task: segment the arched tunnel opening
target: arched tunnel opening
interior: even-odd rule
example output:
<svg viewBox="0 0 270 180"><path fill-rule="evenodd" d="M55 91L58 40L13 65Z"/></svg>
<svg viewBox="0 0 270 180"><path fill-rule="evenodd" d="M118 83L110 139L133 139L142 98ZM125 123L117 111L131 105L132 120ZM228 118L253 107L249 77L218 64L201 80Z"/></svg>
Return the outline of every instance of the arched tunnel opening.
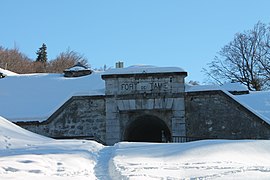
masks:
<svg viewBox="0 0 270 180"><path fill-rule="evenodd" d="M154 116L149 115L145 115L138 118L129 124L129 125L125 131L124 139L125 141L136 142L167 142L171 140L171 134L169 129L165 123L165 122L158 118Z"/></svg>

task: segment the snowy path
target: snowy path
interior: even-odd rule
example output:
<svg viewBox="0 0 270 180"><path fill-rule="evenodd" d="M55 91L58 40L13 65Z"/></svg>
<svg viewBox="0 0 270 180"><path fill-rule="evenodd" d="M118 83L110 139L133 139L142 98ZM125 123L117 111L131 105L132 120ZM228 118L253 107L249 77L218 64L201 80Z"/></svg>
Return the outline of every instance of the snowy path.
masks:
<svg viewBox="0 0 270 180"><path fill-rule="evenodd" d="M112 146L107 146L109 147L104 147L98 154L97 164L95 165L94 170L95 176L96 176L98 180L111 180L110 174L109 171L109 166L110 160L112 156L112 154L114 147Z"/></svg>

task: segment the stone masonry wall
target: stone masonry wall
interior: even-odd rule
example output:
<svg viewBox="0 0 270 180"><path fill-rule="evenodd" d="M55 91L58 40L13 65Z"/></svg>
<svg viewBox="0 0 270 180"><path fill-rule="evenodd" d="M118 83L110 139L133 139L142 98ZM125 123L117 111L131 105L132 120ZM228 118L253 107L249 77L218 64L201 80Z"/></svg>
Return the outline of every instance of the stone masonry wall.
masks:
<svg viewBox="0 0 270 180"><path fill-rule="evenodd" d="M221 91L208 91L206 92L192 92L186 93L185 103L186 105L186 123L187 137L191 137L191 139L210 139L214 138L227 139L270 139L270 125L255 115L228 95Z"/></svg>
<svg viewBox="0 0 270 180"><path fill-rule="evenodd" d="M106 115L105 110L105 100L104 96L75 96L70 99L61 107L46 121L40 123L36 122L23 123L19 123L19 125L26 129L46 136L58 138L79 137L85 138L90 137L94 137L101 142L105 142L106 121L105 120Z"/></svg>

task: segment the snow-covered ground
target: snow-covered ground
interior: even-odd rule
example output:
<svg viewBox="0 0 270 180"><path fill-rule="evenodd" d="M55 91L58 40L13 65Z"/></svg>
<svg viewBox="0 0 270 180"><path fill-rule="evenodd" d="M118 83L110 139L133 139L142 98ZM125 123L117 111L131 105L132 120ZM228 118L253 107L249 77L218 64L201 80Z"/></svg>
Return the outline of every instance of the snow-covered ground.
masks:
<svg viewBox="0 0 270 180"><path fill-rule="evenodd" d="M32 133L13 124L0 116L0 180L20 179L32 179L37 178L41 180L49 179L53 180L84 179L112 180L127 179L135 180L148 179L158 180L163 179L170 179L174 180L179 179L270 179L270 141L264 141L244 140L240 141L218 140L209 140L185 143L132 143L124 142L118 143L113 146L104 146L93 141L79 140L55 140Z"/></svg>

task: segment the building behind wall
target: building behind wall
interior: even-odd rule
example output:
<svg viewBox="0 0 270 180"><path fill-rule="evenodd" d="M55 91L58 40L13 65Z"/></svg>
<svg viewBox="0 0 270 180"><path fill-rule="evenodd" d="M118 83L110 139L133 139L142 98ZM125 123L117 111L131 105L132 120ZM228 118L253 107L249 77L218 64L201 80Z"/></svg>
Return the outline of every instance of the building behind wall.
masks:
<svg viewBox="0 0 270 180"><path fill-rule="evenodd" d="M102 78L105 82L105 93L98 95L73 96L45 121L41 122L18 122L19 125L34 132L56 138L75 138L94 139L108 145L112 145L120 141L172 142L183 142L192 140L203 139L270 139L270 126L263 118L242 104L230 92L219 89L214 89L204 90L200 89L190 91L186 89L185 80L187 73L182 68L169 67L135 66L135 67L111 69L102 74ZM248 92L235 92L239 94Z"/></svg>

